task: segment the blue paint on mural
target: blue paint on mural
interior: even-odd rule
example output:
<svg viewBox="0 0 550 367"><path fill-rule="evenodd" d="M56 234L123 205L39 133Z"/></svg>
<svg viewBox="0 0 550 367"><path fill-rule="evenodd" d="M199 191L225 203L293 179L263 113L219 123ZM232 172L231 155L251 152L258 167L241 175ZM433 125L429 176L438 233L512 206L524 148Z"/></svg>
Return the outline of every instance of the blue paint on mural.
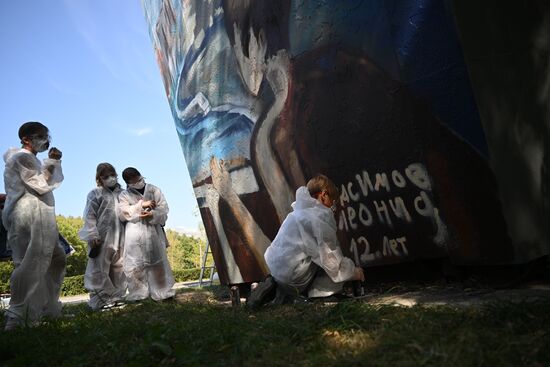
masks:
<svg viewBox="0 0 550 367"><path fill-rule="evenodd" d="M331 0L322 2L301 0L293 2L290 23L291 54L296 57L307 51L326 45L337 45L361 52L394 79L400 81L431 106L437 116L456 133L483 154L488 155L487 146L475 100L472 91L467 70L451 13L446 8L445 2L438 0L393 0L389 1L367 0L345 1Z"/></svg>
<svg viewBox="0 0 550 367"><path fill-rule="evenodd" d="M339 233L342 242L355 244L354 252L362 252L361 261L379 265L415 259L448 256L459 261L496 259L501 262L511 258L492 174L486 163L487 146L451 11L439 0L260 1L218 0L142 0L179 137L221 278L226 284L260 279L267 271L262 254L290 208L295 189L319 171L333 178L342 191ZM430 185L418 187L412 172L420 172ZM492 218L491 222L480 226L481 218ZM414 178L406 185L404 177ZM403 250L393 248L398 242Z"/></svg>
<svg viewBox="0 0 550 367"><path fill-rule="evenodd" d="M214 111L206 114L187 119L178 120L176 125L182 148L184 152L190 175L196 179L205 179L209 174L209 163L212 156L224 160L237 159L250 156L249 145L253 122L245 116L241 114L224 111L220 112Z"/></svg>

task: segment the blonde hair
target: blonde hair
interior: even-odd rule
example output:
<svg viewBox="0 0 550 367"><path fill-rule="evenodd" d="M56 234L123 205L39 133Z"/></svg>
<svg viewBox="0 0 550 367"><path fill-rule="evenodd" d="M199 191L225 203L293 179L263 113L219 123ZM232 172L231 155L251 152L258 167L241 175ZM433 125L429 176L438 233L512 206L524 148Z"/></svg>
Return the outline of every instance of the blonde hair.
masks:
<svg viewBox="0 0 550 367"><path fill-rule="evenodd" d="M309 180L307 184L307 188L309 192L312 197L317 198L322 191L327 191L331 199L337 200L339 195L338 190L335 184L325 175L319 174Z"/></svg>
<svg viewBox="0 0 550 367"><path fill-rule="evenodd" d="M116 176L117 174L115 169L114 166L109 163L104 162L99 164L98 165L96 169L96 178L95 176L97 186L99 187L103 187L103 184L100 177L104 177L110 174L114 174Z"/></svg>

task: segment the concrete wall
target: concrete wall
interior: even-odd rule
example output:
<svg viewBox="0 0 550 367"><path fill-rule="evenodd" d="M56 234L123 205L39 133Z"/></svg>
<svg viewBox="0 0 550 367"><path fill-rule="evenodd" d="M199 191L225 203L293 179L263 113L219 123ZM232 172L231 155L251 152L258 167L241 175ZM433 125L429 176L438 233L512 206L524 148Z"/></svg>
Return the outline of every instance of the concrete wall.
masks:
<svg viewBox="0 0 550 367"><path fill-rule="evenodd" d="M454 264L477 265L522 262L548 253L548 197L545 147L548 140L549 91L548 25L539 11L549 8L534 1L521 15L522 22L511 22L516 10L494 3L428 0L338 1L142 0L173 116L220 277L225 284L256 281L268 272L262 255L290 210L296 189L318 172L330 176L341 190L338 217L339 235L344 251L367 267L431 258L449 258ZM499 55L503 37L515 46ZM534 23L528 21L533 12L539 14Z"/></svg>

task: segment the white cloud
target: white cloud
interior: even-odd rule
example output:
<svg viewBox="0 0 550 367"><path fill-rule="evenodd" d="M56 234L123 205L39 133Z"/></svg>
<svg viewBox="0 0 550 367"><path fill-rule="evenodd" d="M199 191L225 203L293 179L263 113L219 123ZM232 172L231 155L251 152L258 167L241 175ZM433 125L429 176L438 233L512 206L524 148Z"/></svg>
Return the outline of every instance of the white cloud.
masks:
<svg viewBox="0 0 550 367"><path fill-rule="evenodd" d="M59 80L55 80L49 76L45 76L46 80L53 89L60 93L68 95L72 95L76 96L81 94L74 89L67 85L58 81Z"/></svg>
<svg viewBox="0 0 550 367"><path fill-rule="evenodd" d="M153 132L152 128L148 128L149 127L145 128L131 129L128 131L133 135L138 136L142 136L150 134Z"/></svg>
<svg viewBox="0 0 550 367"><path fill-rule="evenodd" d="M158 84L159 77L153 73L158 73L154 57L153 48L146 30L144 15L141 11L138 1L133 2L105 0L65 0L65 7L77 33L81 36L95 57L115 79L125 82L129 82L145 90L149 90L151 86Z"/></svg>

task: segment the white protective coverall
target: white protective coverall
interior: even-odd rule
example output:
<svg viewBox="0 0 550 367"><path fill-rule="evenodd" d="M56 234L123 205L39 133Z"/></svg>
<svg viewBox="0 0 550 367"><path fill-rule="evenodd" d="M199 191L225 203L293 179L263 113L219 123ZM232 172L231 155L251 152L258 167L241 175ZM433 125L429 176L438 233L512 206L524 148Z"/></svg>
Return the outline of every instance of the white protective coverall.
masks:
<svg viewBox="0 0 550 367"><path fill-rule="evenodd" d="M307 187L300 187L296 192L296 200L292 205L293 210L285 219L275 238L264 254L265 259L273 277L279 285L297 295L307 290L309 297L325 297L342 291L344 282L353 278L355 266L352 260L343 256L336 234L336 222L332 210L326 207L310 195Z"/></svg>
<svg viewBox="0 0 550 367"><path fill-rule="evenodd" d="M153 300L161 300L174 296L175 292L172 288L174 284L174 278L166 254L167 240L162 226L166 223L169 208L164 196L158 187L146 183L143 196L136 189L129 188L121 193L119 199L119 217L125 224L125 247L123 264L128 283L128 294L125 299L129 301L145 299L150 296ZM154 200L156 204L152 217L143 219L139 217L142 211L142 201Z"/></svg>
<svg viewBox="0 0 550 367"><path fill-rule="evenodd" d="M123 299L126 292L126 279L123 269L124 227L118 217L117 213L119 196L122 191L118 185L112 191L108 188L100 187L93 189L88 195L83 217L84 225L79 232L79 237L83 240L88 242L88 252L90 248L89 242L97 239L101 240L100 254L96 257L88 259L84 280L85 287L90 293L89 307L96 310L106 305Z"/></svg>
<svg viewBox="0 0 550 367"><path fill-rule="evenodd" d="M38 320L43 316L56 317L60 315L62 305L59 301L60 291L65 272L66 255L59 241L59 236L55 215L53 190L61 185L63 177L60 160L46 158L42 164L36 156L26 149L11 148L4 155L5 166L4 180L7 197L2 215L2 221L8 232L8 245L11 249L15 268L10 279L11 296L8 317L17 318L21 322ZM46 168L53 166L52 173Z"/></svg>

